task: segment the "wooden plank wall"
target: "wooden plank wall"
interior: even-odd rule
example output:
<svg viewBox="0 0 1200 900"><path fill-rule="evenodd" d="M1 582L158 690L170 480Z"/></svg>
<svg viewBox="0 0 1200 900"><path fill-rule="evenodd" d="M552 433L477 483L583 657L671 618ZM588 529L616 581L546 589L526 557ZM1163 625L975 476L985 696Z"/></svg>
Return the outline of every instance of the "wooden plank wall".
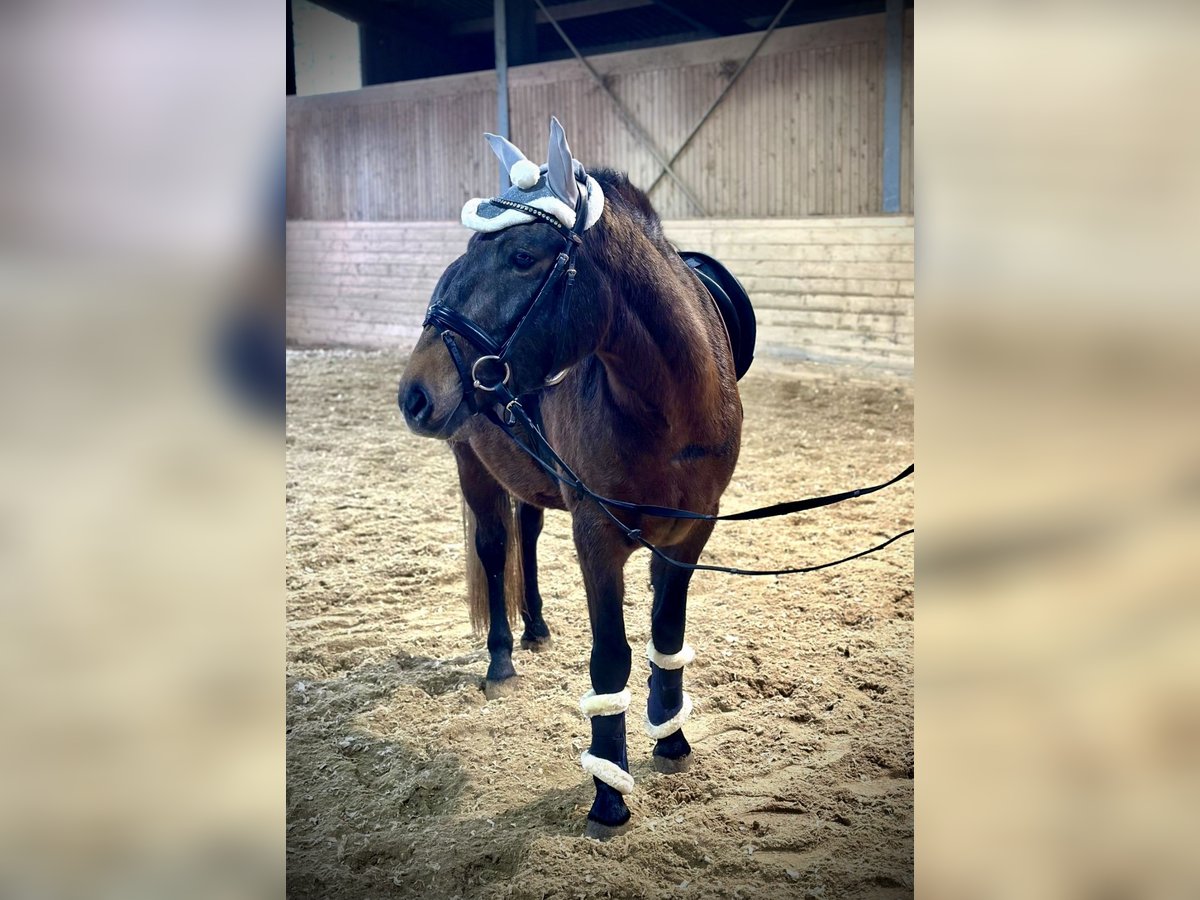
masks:
<svg viewBox="0 0 1200 900"><path fill-rule="evenodd" d="M894 217L728 220L671 220L664 223L668 235L678 246L710 253L722 261L742 280L755 304L759 327L758 355L842 363L908 373L913 365L913 218ZM406 348L414 342L435 283L446 266L463 251L470 233L457 223L389 223L292 221L287 226L287 335L290 344Z"/></svg>
<svg viewBox="0 0 1200 900"><path fill-rule="evenodd" d="M675 168L710 217L736 218L873 215L881 211L881 191L884 16L874 15L777 30L679 160ZM288 212L289 219L369 221L443 220L456 218L465 200L495 192L497 167L480 134L495 126L494 73L486 72L371 87L342 94L287 98ZM760 37L750 34L665 47L595 56L594 63L666 157L672 154ZM587 165L606 165L628 171L635 184L646 187L659 171L653 158L622 123L612 103L575 60L510 69L513 140L535 159L543 161L550 113L563 120L574 152ZM902 210L912 212L912 12L906 25ZM699 215L669 178L651 197L664 219Z"/></svg>
<svg viewBox="0 0 1200 900"><path fill-rule="evenodd" d="M914 219L907 216L745 220L677 220L663 223L668 236L679 248L706 252L724 263L743 283L755 308L758 330L756 355L839 363L912 373L914 350Z"/></svg>

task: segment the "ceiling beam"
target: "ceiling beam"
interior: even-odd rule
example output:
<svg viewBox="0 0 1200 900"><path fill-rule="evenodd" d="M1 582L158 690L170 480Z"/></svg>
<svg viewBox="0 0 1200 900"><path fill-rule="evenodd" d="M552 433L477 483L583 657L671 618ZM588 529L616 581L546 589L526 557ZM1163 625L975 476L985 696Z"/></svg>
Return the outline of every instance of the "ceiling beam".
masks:
<svg viewBox="0 0 1200 900"><path fill-rule="evenodd" d="M721 36L744 33L749 30L744 20L732 15L726 15L720 11L720 5L712 3L691 3L686 0L653 0L655 5L708 36Z"/></svg>
<svg viewBox="0 0 1200 900"><path fill-rule="evenodd" d="M396 5L365 0L311 0L316 4L357 24L359 29L362 77L364 85L410 78L449 74L461 69L463 47L448 34L447 23ZM391 44L381 51L376 44L379 40Z"/></svg>
<svg viewBox="0 0 1200 900"><path fill-rule="evenodd" d="M821 2L813 0L797 7L787 18L789 24L802 24L883 13L885 6L885 0L825 0ZM745 22L754 30L765 29L772 20L772 15L768 14L749 17Z"/></svg>
<svg viewBox="0 0 1200 900"><path fill-rule="evenodd" d="M577 0L577 2L562 3L551 8L551 13L556 21L560 22L572 19L653 6L652 0ZM489 32L494 29L494 20L491 16L464 20L456 23L450 29L450 33L456 35ZM540 25L549 23L549 19L540 10L535 13L535 22Z"/></svg>
<svg viewBox="0 0 1200 900"><path fill-rule="evenodd" d="M381 3L370 0L311 0L317 5L361 25L414 36L424 43L439 46L448 46L448 23L408 9L397 4Z"/></svg>

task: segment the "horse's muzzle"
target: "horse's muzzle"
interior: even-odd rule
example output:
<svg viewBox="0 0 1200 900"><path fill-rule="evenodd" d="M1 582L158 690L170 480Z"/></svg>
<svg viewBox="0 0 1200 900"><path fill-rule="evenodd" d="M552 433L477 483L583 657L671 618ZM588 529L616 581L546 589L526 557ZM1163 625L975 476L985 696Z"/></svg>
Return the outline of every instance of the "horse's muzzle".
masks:
<svg viewBox="0 0 1200 900"><path fill-rule="evenodd" d="M411 431L419 436L446 439L452 422L461 404L439 402L436 398L436 394L420 381L401 381L398 393L398 404Z"/></svg>
<svg viewBox="0 0 1200 900"><path fill-rule="evenodd" d="M398 399L399 405L405 416L407 424L415 431L422 431L433 413L433 403L428 391L421 384L414 382L406 386L401 383Z"/></svg>

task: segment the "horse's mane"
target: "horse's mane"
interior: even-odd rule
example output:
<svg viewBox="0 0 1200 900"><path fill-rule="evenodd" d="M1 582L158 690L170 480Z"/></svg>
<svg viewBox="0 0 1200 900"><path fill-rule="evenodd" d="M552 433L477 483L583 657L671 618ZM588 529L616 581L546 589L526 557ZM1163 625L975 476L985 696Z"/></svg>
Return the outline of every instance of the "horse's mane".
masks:
<svg viewBox="0 0 1200 900"><path fill-rule="evenodd" d="M607 168L600 168L589 172L600 185L605 194L606 202L611 199L627 215L636 221L652 238L663 239L661 221L647 194L631 182L626 173Z"/></svg>
<svg viewBox="0 0 1200 900"><path fill-rule="evenodd" d="M604 192L606 209L596 225L588 231L585 246L598 264L619 284L623 301L636 311L637 318L658 338L658 344L678 355L677 362L688 367L704 367L704 358L712 360L714 345L725 339L723 329L702 326L699 321L712 312L700 299L701 288L664 234L661 221L645 192L633 185L625 173L605 168L588 170ZM681 340L681 320L689 317L703 335L698 346Z"/></svg>
<svg viewBox="0 0 1200 900"><path fill-rule="evenodd" d="M682 266L676 253L666 238L658 215L645 192L633 185L625 173L603 168L591 172L605 194L605 212L589 234L588 250L609 276L620 284L623 297L644 317L659 318L663 312L658 301L666 301L670 306L670 298L679 291L679 278Z"/></svg>

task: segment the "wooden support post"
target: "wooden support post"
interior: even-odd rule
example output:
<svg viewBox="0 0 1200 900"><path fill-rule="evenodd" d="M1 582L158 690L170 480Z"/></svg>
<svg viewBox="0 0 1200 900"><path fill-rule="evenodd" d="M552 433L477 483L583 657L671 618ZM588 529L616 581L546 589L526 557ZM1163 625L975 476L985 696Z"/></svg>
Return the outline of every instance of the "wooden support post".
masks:
<svg viewBox="0 0 1200 900"><path fill-rule="evenodd" d="M506 0L494 0L495 65L497 76L497 134L510 139L507 41ZM510 186L509 175L502 162L498 163L500 172L499 179L499 192L503 193Z"/></svg>
<svg viewBox="0 0 1200 900"><path fill-rule="evenodd" d="M904 0L886 0L885 23L885 66L883 140L883 172L882 211L886 213L900 213L901 157L901 129L904 13Z"/></svg>

